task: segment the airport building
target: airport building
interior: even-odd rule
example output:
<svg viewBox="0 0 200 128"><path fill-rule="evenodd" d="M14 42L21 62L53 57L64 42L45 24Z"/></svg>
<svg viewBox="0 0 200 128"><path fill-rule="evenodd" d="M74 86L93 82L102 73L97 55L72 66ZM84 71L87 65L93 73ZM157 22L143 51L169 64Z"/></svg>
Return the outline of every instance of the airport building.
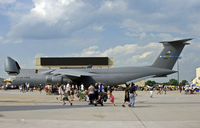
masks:
<svg viewBox="0 0 200 128"><path fill-rule="evenodd" d="M109 68L113 67L113 58L105 57L39 57L41 58L36 58L36 68L40 69L43 68L49 68L47 69L56 68L68 69L73 68Z"/></svg>
<svg viewBox="0 0 200 128"><path fill-rule="evenodd" d="M196 69L196 77L192 80L192 84L200 85L200 67L199 67L197 68Z"/></svg>
<svg viewBox="0 0 200 128"><path fill-rule="evenodd" d="M138 87L144 87L145 85L145 80L143 80L135 82L135 85L138 85Z"/></svg>

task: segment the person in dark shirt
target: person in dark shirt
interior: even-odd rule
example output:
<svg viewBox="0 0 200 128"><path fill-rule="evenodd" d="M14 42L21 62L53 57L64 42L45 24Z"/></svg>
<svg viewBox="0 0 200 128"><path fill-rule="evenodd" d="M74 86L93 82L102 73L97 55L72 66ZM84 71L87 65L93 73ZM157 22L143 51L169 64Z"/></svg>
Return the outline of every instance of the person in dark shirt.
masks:
<svg viewBox="0 0 200 128"><path fill-rule="evenodd" d="M125 93L124 102L123 101L122 107L125 107L126 102L129 102L130 101L129 94L129 85L126 85Z"/></svg>
<svg viewBox="0 0 200 128"><path fill-rule="evenodd" d="M108 85L105 85L104 90L105 93L107 93L108 89Z"/></svg>
<svg viewBox="0 0 200 128"><path fill-rule="evenodd" d="M129 107L134 107L135 101L136 92L137 88L134 83L131 83L131 87L129 89L129 96L130 102Z"/></svg>
<svg viewBox="0 0 200 128"><path fill-rule="evenodd" d="M99 95L99 91L98 93L99 89L98 83L95 83L94 90L94 100L95 106L97 103L98 97Z"/></svg>

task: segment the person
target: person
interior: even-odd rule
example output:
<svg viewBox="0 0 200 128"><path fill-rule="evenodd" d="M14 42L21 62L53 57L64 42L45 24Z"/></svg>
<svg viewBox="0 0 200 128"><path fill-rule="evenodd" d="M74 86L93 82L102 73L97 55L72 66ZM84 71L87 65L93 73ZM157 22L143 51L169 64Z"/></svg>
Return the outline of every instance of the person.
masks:
<svg viewBox="0 0 200 128"><path fill-rule="evenodd" d="M189 86L190 88L189 84L186 84L185 87L185 94L189 94Z"/></svg>
<svg viewBox="0 0 200 128"><path fill-rule="evenodd" d="M72 101L74 98L75 91L74 88L71 88L70 94Z"/></svg>
<svg viewBox="0 0 200 128"><path fill-rule="evenodd" d="M70 96L66 91L65 89L64 91L63 97L62 102L63 100L63 105L65 105L67 100L68 102L69 100L69 102L72 107L73 97L70 93Z"/></svg>
<svg viewBox="0 0 200 128"><path fill-rule="evenodd" d="M69 82L68 82L66 86L67 96L70 96L71 86Z"/></svg>
<svg viewBox="0 0 200 128"><path fill-rule="evenodd" d="M62 102L63 100L63 105L65 105L67 100L69 100L67 96L67 93L64 91L63 97Z"/></svg>
<svg viewBox="0 0 200 128"><path fill-rule="evenodd" d="M74 99L74 88L71 88L70 95L68 95L69 102L71 106L72 106Z"/></svg>
<svg viewBox="0 0 200 128"><path fill-rule="evenodd" d="M162 85L160 83L157 88L158 88L158 90L157 94L161 94L162 89Z"/></svg>
<svg viewBox="0 0 200 128"><path fill-rule="evenodd" d="M107 93L108 91L108 85L105 85L104 88L104 92Z"/></svg>
<svg viewBox="0 0 200 128"><path fill-rule="evenodd" d="M77 94L78 92L78 86L79 85L75 84L74 89L74 94Z"/></svg>
<svg viewBox="0 0 200 128"><path fill-rule="evenodd" d="M95 107L97 104L97 102L99 94L99 88L98 83L95 83L94 90L94 99Z"/></svg>
<svg viewBox="0 0 200 128"><path fill-rule="evenodd" d="M182 86L183 85L179 84L179 91L181 94L182 90Z"/></svg>
<svg viewBox="0 0 200 128"><path fill-rule="evenodd" d="M22 90L24 94L25 92L25 86L26 86L24 82L22 85Z"/></svg>
<svg viewBox="0 0 200 128"><path fill-rule="evenodd" d="M82 82L81 87L81 91L82 91L86 90L84 88L84 84Z"/></svg>
<svg viewBox="0 0 200 128"><path fill-rule="evenodd" d="M52 94L51 93L51 85L49 84L47 85L48 91L48 95Z"/></svg>
<svg viewBox="0 0 200 128"><path fill-rule="evenodd" d="M167 86L165 85L163 85L163 90L165 95L167 91Z"/></svg>
<svg viewBox="0 0 200 128"><path fill-rule="evenodd" d="M85 96L87 96L86 91L79 91L78 93L79 101L85 100L86 101L87 101L87 97Z"/></svg>
<svg viewBox="0 0 200 128"><path fill-rule="evenodd" d="M30 84L29 83L25 83L26 85L26 92L31 91L29 90L30 88Z"/></svg>
<svg viewBox="0 0 200 128"><path fill-rule="evenodd" d="M24 85L20 85L19 88L20 92L22 92L23 91L22 86Z"/></svg>
<svg viewBox="0 0 200 128"><path fill-rule="evenodd" d="M104 86L102 82L99 86L99 92L103 92L104 90Z"/></svg>
<svg viewBox="0 0 200 128"><path fill-rule="evenodd" d="M110 90L110 101L112 102L113 106L115 106L114 99L114 97L112 93L112 90Z"/></svg>
<svg viewBox="0 0 200 128"><path fill-rule="evenodd" d="M134 107L135 101L136 92L136 88L134 84L135 83L131 83L131 87L129 89L129 94L130 102L129 107Z"/></svg>
<svg viewBox="0 0 200 128"><path fill-rule="evenodd" d="M150 89L149 93L150 91L150 98L153 98L153 90L154 90L153 86L151 87L150 85L149 89Z"/></svg>
<svg viewBox="0 0 200 128"><path fill-rule="evenodd" d="M125 107L126 102L130 102L129 95L129 85L126 85L125 93L124 102L123 101L122 107Z"/></svg>
<svg viewBox="0 0 200 128"><path fill-rule="evenodd" d="M90 102L89 105L93 104L94 96L95 91L94 93L94 91L95 89L93 85L91 84L88 89L89 98Z"/></svg>
<svg viewBox="0 0 200 128"><path fill-rule="evenodd" d="M58 87L58 94L59 94L57 98L56 96L56 99L62 101L63 99L64 90L63 89L61 85Z"/></svg>

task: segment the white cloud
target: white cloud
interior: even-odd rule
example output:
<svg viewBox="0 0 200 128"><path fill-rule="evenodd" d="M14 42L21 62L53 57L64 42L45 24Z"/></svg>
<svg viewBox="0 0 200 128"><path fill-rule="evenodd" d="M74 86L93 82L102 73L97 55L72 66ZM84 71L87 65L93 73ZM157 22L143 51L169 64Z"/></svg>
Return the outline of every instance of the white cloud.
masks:
<svg viewBox="0 0 200 128"><path fill-rule="evenodd" d="M124 1L119 0L113 1L101 1L98 7L89 2L81 0L34 0L33 2L34 6L29 13L25 15L15 24L11 28L8 34L8 38L37 39L35 40L42 39L48 39L52 38L56 39L61 38L66 38L83 29L87 29L93 23L92 29L95 31L101 32L105 30L104 24L114 24L111 22L118 22L116 18L120 20L123 15L128 11L128 4Z"/></svg>
<svg viewBox="0 0 200 128"><path fill-rule="evenodd" d="M161 33L155 34L151 33L149 34L150 38L154 38L155 39L156 38L164 40L174 40L175 39L171 34L167 33Z"/></svg>
<svg viewBox="0 0 200 128"><path fill-rule="evenodd" d="M110 48L108 49L102 50L97 46L92 46L86 49L83 49L82 52L74 54L71 55L75 56L99 56L106 57L106 56L115 58L114 59L114 62L115 66L128 65L138 65L151 64L155 58L156 54L158 57L158 52L161 51L162 48L160 44L158 43L150 43L144 46L143 46L136 44L128 44L115 46L114 48Z"/></svg>
<svg viewBox="0 0 200 128"><path fill-rule="evenodd" d="M74 30L77 30L85 24L87 23L86 21L82 21L82 19L87 19L87 17L85 17L85 12L81 10L83 10L85 6L83 2L79 0L34 0L34 8L31 9L29 14L23 16L20 20L16 25L12 26L11 30L8 34L9 37L21 38L30 39L42 39L57 38L61 38L65 37L69 34L73 33Z"/></svg>
<svg viewBox="0 0 200 128"><path fill-rule="evenodd" d="M16 0L0 0L0 4L10 4L16 2Z"/></svg>
<svg viewBox="0 0 200 128"><path fill-rule="evenodd" d="M156 39L158 37L162 39L173 39L173 34L182 34L189 33L185 29L190 27L186 26L183 25L187 23L183 21L182 25L179 25L179 21L174 21L175 17L174 13L168 13L171 5L176 2L173 1L161 2L155 5L160 5L160 10L154 11L149 11L148 13L148 8L142 10L142 5L135 6L131 7L132 1L128 0L125 1L119 0L112 1L112 0L99 1L97 5L91 2L86 1L82 0L33 0L34 7L30 10L28 14L22 16L22 17L17 23L12 26L10 31L8 34L8 38L33 39L53 39L68 38L75 33L82 30L88 31L87 28L93 24L92 29L98 32L106 31L108 27L114 25L119 26L119 29L123 29L125 34L130 37L138 37L139 39L152 38L153 35ZM200 2L194 1L189 2L185 1L187 4L189 10L194 6ZM172 9L176 10L182 10L184 5L181 1L181 4L174 4L178 7ZM197 14L191 13L195 19ZM185 16L187 21L190 17ZM150 1L151 4L156 1Z"/></svg>
<svg viewBox="0 0 200 128"><path fill-rule="evenodd" d="M144 53L140 56L138 57L142 59L143 59L152 54L152 51L149 51Z"/></svg>
<svg viewBox="0 0 200 128"><path fill-rule="evenodd" d="M1 37L0 35L0 41L4 40L3 39L2 35Z"/></svg>
<svg viewBox="0 0 200 128"><path fill-rule="evenodd" d="M32 10L31 8L30 16L39 18L40 19L45 22L46 20L46 23L51 22L48 24L55 24L61 20L65 20L63 21L67 23L70 22L72 22L71 16L79 9L84 6L84 3L80 1L76 0L34 0L34 6L35 6Z"/></svg>
<svg viewBox="0 0 200 128"><path fill-rule="evenodd" d="M15 44L22 43L24 41L21 39L7 39L2 36L0 36L0 43L4 44L9 43L14 43Z"/></svg>
<svg viewBox="0 0 200 128"><path fill-rule="evenodd" d="M107 0L103 2L99 10L101 12L105 12L109 13L107 12L116 13L121 13L128 9L127 3L124 1L120 0L110 1L112 0Z"/></svg>
<svg viewBox="0 0 200 128"><path fill-rule="evenodd" d="M93 25L92 28L94 31L101 32L104 30L104 27L99 25Z"/></svg>
<svg viewBox="0 0 200 128"><path fill-rule="evenodd" d="M127 34L128 36L135 35L133 36L138 35L139 37L139 35L144 33L145 32L155 32L162 33L166 32L164 33L171 32L179 33L182 32L178 29L172 26L165 25L165 26L161 24L154 24L145 22L137 21L136 21L132 19L126 19L122 22L121 27L122 28L124 28L128 30L129 32Z"/></svg>

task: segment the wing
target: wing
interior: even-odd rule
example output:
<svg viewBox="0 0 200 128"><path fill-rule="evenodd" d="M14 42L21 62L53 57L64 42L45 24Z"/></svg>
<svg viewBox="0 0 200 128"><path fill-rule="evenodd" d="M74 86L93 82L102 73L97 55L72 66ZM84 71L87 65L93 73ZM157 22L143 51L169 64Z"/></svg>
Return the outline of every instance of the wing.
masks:
<svg viewBox="0 0 200 128"><path fill-rule="evenodd" d="M89 76L93 76L97 74L87 72L87 71L82 70L78 70L74 69L75 70L71 69L70 70L64 69L57 69L53 71L52 70L51 74L57 76L57 75L66 76L74 77Z"/></svg>

